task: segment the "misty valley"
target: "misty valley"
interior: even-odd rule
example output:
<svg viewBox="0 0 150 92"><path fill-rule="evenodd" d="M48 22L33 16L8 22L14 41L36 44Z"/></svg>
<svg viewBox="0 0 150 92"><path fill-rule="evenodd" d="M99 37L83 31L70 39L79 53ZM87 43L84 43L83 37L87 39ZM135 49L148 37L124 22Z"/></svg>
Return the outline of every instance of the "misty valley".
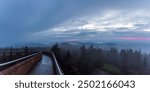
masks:
<svg viewBox="0 0 150 92"><path fill-rule="evenodd" d="M23 57L39 52L43 54L47 55L51 58L53 57L49 54L46 54L50 51L52 51L56 57L57 60L60 67L65 75L149 75L150 73L150 55L149 51L145 51L140 49L119 47L120 46L113 44L115 43L106 43L100 44L92 42L65 42L61 42L59 43L53 43L52 45L46 46L42 46L26 47L28 46L23 47L19 47L1 48L0 51L0 64L6 63Z"/></svg>

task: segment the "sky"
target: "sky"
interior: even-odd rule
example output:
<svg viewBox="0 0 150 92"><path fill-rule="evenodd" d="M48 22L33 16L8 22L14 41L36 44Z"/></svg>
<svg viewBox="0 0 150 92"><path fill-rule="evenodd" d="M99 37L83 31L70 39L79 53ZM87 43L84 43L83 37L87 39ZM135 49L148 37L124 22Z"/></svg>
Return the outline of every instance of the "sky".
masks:
<svg viewBox="0 0 150 92"><path fill-rule="evenodd" d="M150 14L149 10L150 6L150 0L0 0L0 46L7 46L20 43L20 44L27 43L41 43L55 41L92 41L113 40L146 41L150 41Z"/></svg>

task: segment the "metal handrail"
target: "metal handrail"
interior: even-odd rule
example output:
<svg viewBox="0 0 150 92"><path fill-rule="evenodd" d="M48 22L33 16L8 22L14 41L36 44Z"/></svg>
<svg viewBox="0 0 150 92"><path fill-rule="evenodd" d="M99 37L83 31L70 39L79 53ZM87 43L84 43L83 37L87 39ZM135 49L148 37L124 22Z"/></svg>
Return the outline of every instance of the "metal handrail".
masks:
<svg viewBox="0 0 150 92"><path fill-rule="evenodd" d="M15 60L4 63L2 63L1 62L0 67L5 66L10 64L15 63L24 59L26 59L34 56L42 52L39 52L37 53L23 57Z"/></svg>
<svg viewBox="0 0 150 92"><path fill-rule="evenodd" d="M64 75L64 74L61 68L58 63L56 58L53 52L51 51L54 61L54 62L56 65L57 71L58 69L58 74L60 75Z"/></svg>

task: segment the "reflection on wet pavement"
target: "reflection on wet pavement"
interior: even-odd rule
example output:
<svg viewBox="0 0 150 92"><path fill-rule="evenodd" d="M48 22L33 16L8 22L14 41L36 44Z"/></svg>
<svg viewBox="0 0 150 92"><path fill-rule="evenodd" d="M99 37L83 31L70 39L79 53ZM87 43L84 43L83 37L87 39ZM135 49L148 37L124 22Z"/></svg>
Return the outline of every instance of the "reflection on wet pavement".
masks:
<svg viewBox="0 0 150 92"><path fill-rule="evenodd" d="M46 56L47 55L42 55L42 60L36 65L35 66L31 71L29 74L30 75L54 75L53 63L50 57Z"/></svg>

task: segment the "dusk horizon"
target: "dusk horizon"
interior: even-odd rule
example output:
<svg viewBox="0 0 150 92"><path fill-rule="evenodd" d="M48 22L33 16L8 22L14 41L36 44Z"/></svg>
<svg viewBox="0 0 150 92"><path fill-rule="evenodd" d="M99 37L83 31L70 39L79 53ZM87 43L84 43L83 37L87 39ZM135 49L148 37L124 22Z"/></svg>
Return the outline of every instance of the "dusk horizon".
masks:
<svg viewBox="0 0 150 92"><path fill-rule="evenodd" d="M150 75L150 11L149 13L150 5L150 0L0 0L0 74L5 75L48 75Z"/></svg>

